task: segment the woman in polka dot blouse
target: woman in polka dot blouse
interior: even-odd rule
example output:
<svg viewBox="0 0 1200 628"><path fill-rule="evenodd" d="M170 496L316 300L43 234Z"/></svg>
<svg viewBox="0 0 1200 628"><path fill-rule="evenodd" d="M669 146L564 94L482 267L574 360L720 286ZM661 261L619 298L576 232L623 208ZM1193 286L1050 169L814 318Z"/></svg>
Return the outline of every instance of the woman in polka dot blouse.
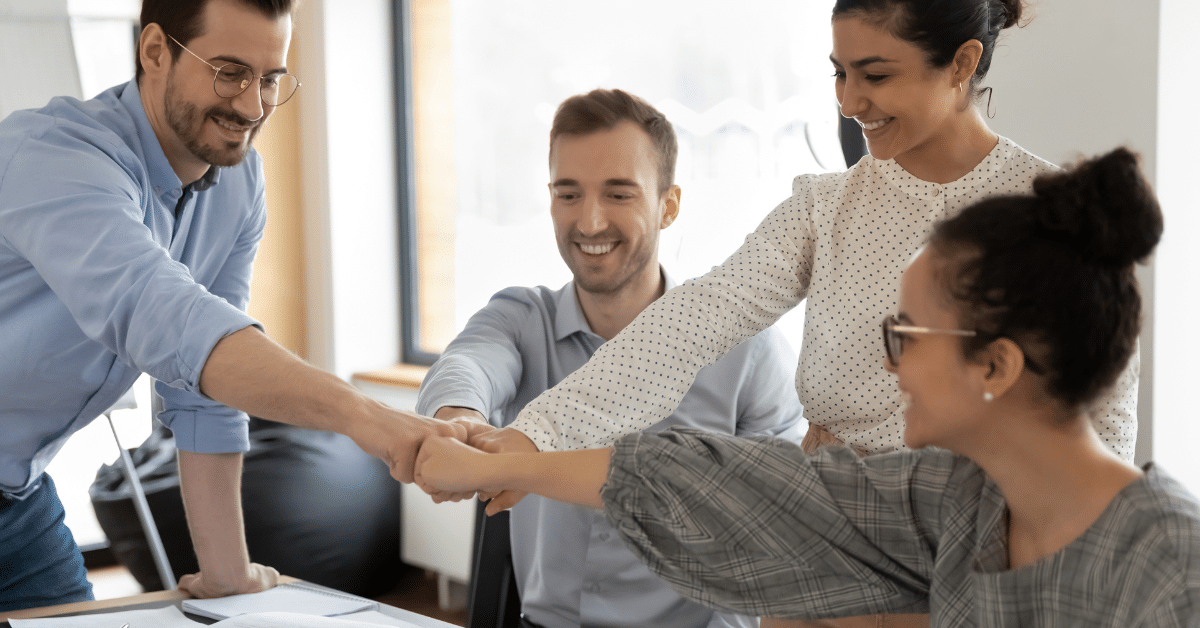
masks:
<svg viewBox="0 0 1200 628"><path fill-rule="evenodd" d="M895 378L880 368L879 322L895 309L902 268L926 239L932 224L989 195L1030 192L1034 177L1057 168L991 131L976 104L988 89L982 87L999 31L1018 23L1022 0L837 0L833 12L833 63L836 93L844 114L860 123L870 154L844 172L796 177L792 196L775 208L737 251L713 271L668 292L596 353L590 362L528 405L507 432L484 436L484 447L492 450L529 440L542 451L606 447L620 436L647 428L672 412L700 370L807 298L805 334L795 384L810 426L805 448L843 442L864 455L903 448L904 413ZM1121 457L1131 461L1134 451L1138 357L1136 352L1115 386L1089 412L1100 438ZM507 495L491 508L504 507Z"/></svg>

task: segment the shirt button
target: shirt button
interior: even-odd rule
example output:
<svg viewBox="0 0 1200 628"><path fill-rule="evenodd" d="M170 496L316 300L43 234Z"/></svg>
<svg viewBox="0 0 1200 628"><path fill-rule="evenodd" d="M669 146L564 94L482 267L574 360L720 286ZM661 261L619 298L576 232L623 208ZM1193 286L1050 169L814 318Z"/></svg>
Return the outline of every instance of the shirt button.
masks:
<svg viewBox="0 0 1200 628"><path fill-rule="evenodd" d="M934 196L940 196L941 192L941 188L934 188L932 194Z"/></svg>
<svg viewBox="0 0 1200 628"><path fill-rule="evenodd" d="M599 538L603 541L607 541L609 538L609 534L605 532L599 534Z"/></svg>

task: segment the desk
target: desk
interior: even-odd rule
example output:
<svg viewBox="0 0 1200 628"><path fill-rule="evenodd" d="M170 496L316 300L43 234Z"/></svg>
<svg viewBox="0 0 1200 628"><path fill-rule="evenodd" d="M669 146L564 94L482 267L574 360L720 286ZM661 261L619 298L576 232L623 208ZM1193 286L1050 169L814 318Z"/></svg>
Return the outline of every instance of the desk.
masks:
<svg viewBox="0 0 1200 628"><path fill-rule="evenodd" d="M162 591L115 599L73 603L54 606L13 611L0 611L0 628L10 628L9 618L22 619L66 615L82 615L125 610L154 609L173 605L179 607L184 599L191 598L185 593L173 589L173 591ZM451 624L381 603L378 608L380 613L407 621L424 628L458 628ZM188 617L197 621L197 625L210 624L217 621L188 614ZM297 578L283 577L280 582L296 582Z"/></svg>

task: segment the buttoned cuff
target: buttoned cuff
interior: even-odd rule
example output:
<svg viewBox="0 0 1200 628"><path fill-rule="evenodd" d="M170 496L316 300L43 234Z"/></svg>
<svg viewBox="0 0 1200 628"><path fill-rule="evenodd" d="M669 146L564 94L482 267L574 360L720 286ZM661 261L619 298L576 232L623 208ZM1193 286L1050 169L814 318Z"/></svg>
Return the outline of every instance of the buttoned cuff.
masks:
<svg viewBox="0 0 1200 628"><path fill-rule="evenodd" d="M206 413L194 410L165 410L159 414L160 420L173 432L177 449L196 453L212 454L246 452L250 449L248 430L248 417L245 413L231 409L227 414L217 413Z"/></svg>

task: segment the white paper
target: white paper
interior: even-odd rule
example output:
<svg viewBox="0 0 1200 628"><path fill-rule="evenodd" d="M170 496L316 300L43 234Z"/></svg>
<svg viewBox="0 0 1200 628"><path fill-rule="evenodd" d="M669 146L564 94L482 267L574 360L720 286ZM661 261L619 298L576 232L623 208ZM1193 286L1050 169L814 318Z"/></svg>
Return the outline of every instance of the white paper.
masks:
<svg viewBox="0 0 1200 628"><path fill-rule="evenodd" d="M379 608L378 604L365 598L305 585L301 583L287 583L262 592L199 600L191 599L183 601L182 605L185 612L217 619L224 619L246 614L280 612L289 612L307 615L332 616Z"/></svg>
<svg viewBox="0 0 1200 628"><path fill-rule="evenodd" d="M414 624L373 611L369 611L336 617L325 617L286 612L258 613L229 618L213 624L214 627L225 628L376 628L381 625L386 626L397 626L403 628L421 628Z"/></svg>
<svg viewBox="0 0 1200 628"><path fill-rule="evenodd" d="M129 610L75 616L28 619L8 619L12 628L119 628L128 622L130 628L197 628L202 625L186 617L177 606L173 605L157 609Z"/></svg>

